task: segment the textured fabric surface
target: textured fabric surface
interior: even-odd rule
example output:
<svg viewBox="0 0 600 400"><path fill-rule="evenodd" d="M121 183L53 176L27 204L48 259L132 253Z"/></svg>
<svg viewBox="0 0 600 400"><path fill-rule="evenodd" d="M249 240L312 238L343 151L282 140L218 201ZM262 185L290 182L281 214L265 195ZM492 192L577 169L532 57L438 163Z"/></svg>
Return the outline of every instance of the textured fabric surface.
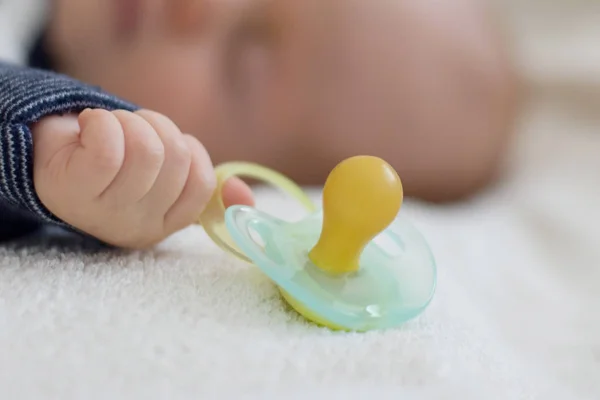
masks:
<svg viewBox="0 0 600 400"><path fill-rule="evenodd" d="M575 179L563 159L554 159L543 181L535 171L516 175L499 188L468 204L441 208L409 203L404 210L429 239L439 264L439 288L433 303L423 316L400 329L364 334L333 333L305 322L284 305L273 286L257 269L226 257L208 241L199 227L179 233L153 251L127 253L97 252L58 235L52 241L59 248L50 250L46 241L0 251L0 388L12 398L114 398L133 399L168 398L278 398L327 393L335 398L360 399L375 395L393 400L403 395L416 399L594 399L600 391L598 348L600 321L596 310L600 304L595 285L599 278L596 225L584 208L600 201L589 180ZM258 192L258 206L289 218L295 204L270 191ZM600 150L600 140L585 142L586 148ZM590 150L581 162L598 163ZM569 195L556 195L558 188L568 190ZM571 143L572 151L584 143Z"/></svg>

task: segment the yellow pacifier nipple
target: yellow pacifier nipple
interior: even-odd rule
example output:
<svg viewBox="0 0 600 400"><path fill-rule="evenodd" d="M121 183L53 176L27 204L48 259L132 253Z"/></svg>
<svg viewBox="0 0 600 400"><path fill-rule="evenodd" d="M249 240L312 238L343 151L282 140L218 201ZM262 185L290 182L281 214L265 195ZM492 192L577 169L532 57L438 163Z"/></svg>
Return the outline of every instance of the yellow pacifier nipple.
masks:
<svg viewBox="0 0 600 400"><path fill-rule="evenodd" d="M400 209L403 199L403 190L400 178L394 169L381 158L369 156L357 156L342 161L330 174L323 189L323 221L321 234L318 242L309 253L310 260L318 267L330 273L341 274L358 271L360 257L364 249L372 239L387 228L395 219Z"/></svg>

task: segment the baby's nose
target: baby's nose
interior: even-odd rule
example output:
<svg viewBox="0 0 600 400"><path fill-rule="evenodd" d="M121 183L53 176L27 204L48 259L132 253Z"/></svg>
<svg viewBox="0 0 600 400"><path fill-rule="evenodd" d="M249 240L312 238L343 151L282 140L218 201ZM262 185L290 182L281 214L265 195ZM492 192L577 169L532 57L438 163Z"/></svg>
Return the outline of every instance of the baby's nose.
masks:
<svg viewBox="0 0 600 400"><path fill-rule="evenodd" d="M270 3L270 0L165 0L166 7L168 14L169 24L173 33L182 35L194 34L209 29L213 29L220 32L229 33L232 27L238 24L242 20L253 18L257 11L264 8L263 3Z"/></svg>
<svg viewBox="0 0 600 400"><path fill-rule="evenodd" d="M169 26L174 34L181 35L185 35L197 32L205 29L208 22L208 17L215 2L212 0L168 0L165 2L168 15Z"/></svg>

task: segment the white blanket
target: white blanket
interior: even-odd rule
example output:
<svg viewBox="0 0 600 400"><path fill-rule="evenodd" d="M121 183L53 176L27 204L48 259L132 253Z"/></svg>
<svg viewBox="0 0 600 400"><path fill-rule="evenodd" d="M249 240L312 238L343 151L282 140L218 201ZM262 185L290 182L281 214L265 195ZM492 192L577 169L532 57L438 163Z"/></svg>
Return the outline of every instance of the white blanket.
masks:
<svg viewBox="0 0 600 400"><path fill-rule="evenodd" d="M594 21L589 2L564 0L558 12L538 1L516 2L510 9L517 37L517 55L532 93L520 125L508 174L500 184L470 202L441 207L408 202L403 210L428 238L439 264L439 286L433 303L421 317L400 329L362 334L333 333L308 323L286 308L270 282L256 268L231 259L209 242L200 228L191 228L170 239L154 251L124 254L93 253L70 247L53 250L38 246L0 250L0 398L88 399L219 398L307 398L310 394L325 398L362 399L600 399L600 247L597 242L600 235L600 135L597 131L600 121L600 57L596 57L600 25ZM277 193L267 190L258 193L259 207L283 216L297 206ZM522 14L536 2L536 13ZM319 190L311 192L317 202Z"/></svg>

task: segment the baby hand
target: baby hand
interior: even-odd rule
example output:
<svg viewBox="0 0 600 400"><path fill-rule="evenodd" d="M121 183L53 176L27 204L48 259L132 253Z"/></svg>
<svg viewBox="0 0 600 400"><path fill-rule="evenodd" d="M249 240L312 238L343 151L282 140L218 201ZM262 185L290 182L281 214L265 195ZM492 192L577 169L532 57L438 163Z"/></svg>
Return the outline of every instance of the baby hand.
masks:
<svg viewBox="0 0 600 400"><path fill-rule="evenodd" d="M137 249L152 246L174 233L196 222L216 188L216 181L210 157L200 142L190 135L182 134L176 125L163 115L144 110L133 113L126 111L109 111L98 109L84 111L79 115L47 117L33 127L34 155L34 184L39 198L49 211L70 225L107 243L120 247ZM240 181L229 181L223 191L225 204L239 203L251 204L252 198L249 188Z"/></svg>

